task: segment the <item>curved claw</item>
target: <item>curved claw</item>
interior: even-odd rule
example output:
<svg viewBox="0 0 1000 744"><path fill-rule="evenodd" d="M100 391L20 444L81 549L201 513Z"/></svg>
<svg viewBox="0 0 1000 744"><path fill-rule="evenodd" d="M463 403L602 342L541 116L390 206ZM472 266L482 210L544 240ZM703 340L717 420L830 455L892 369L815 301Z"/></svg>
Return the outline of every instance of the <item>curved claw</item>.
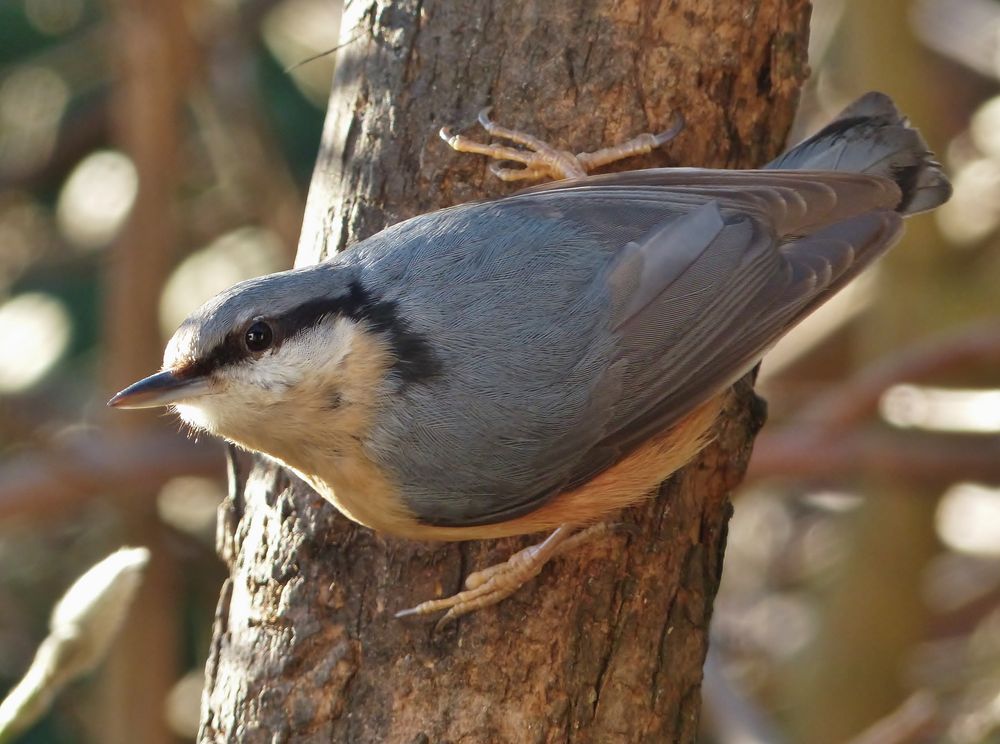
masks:
<svg viewBox="0 0 1000 744"><path fill-rule="evenodd" d="M477 116L477 120L480 125L481 126L488 131L493 127L493 123L488 114L492 111L493 106L487 106L480 110Z"/></svg>
<svg viewBox="0 0 1000 744"><path fill-rule="evenodd" d="M672 122L670 127L666 130L658 134L653 137L657 147L662 146L677 136L685 127L686 123L683 116L680 112L675 111L672 116Z"/></svg>
<svg viewBox="0 0 1000 744"><path fill-rule="evenodd" d="M448 126L442 126L439 131L439 137L451 146L454 146L454 142L458 139L458 135L453 133L452 127Z"/></svg>
<svg viewBox="0 0 1000 744"><path fill-rule="evenodd" d="M454 611L454 608L448 610L448 612L436 622L433 631L435 634L439 633L448 625L459 617L460 615Z"/></svg>

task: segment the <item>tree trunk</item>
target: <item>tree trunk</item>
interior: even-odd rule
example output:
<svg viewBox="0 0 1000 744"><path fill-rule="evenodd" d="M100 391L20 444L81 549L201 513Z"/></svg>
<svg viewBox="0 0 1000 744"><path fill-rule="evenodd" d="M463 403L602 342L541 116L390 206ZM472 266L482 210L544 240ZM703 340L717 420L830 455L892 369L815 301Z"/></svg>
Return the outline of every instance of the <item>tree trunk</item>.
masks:
<svg viewBox="0 0 1000 744"><path fill-rule="evenodd" d="M294 477L259 458L236 455L231 496L223 507L219 547L232 572L221 597L204 701L201 741L282 742L688 742L696 739L700 685L712 604L719 581L730 507L727 494L740 480L761 415L748 384L741 384L721 419L714 444L648 502L621 515L629 529L557 560L515 596L434 633L433 622L395 620L392 611L459 589L468 571L497 562L539 537L441 546L386 538L351 524ZM677 0L667 3L612 0L515 3L480 0L350 3L321 151L309 198L297 263L316 261L394 222L435 208L510 191L487 174L482 158L452 153L436 134L440 125L468 123L487 104L503 125L525 129L567 149L588 150L668 127L674 110L683 113L688 127L664 152L622 165L629 168L682 164L734 167L758 165L781 150L804 75L808 16L807 0Z"/></svg>

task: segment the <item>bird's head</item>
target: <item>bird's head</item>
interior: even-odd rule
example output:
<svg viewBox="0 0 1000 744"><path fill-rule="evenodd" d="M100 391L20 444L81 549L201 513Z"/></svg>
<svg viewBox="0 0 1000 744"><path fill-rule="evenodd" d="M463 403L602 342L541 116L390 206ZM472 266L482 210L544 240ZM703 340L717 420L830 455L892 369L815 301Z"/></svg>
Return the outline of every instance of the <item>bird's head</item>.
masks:
<svg viewBox="0 0 1000 744"><path fill-rule="evenodd" d="M395 304L371 296L351 269L328 265L270 275L240 283L206 303L183 323L167 344L162 370L132 385L111 398L109 406L121 408L173 406L187 424L308 469L311 450L335 448L337 438L357 436L376 405L380 384L401 363L395 347L408 330L395 314Z"/></svg>

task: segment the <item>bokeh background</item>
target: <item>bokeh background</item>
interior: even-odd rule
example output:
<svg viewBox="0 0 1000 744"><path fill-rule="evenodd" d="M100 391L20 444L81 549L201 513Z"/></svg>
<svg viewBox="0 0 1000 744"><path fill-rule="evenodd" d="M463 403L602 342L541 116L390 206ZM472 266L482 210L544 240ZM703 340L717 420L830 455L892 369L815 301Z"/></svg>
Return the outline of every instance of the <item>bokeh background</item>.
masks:
<svg viewBox="0 0 1000 744"><path fill-rule="evenodd" d="M201 681L223 569L214 552L215 510L225 490L225 465L219 444L185 439L171 417L107 412L104 403L113 391L156 368L165 339L193 306L240 279L291 266L334 61L320 54L338 44L337 0L0 0L0 694L15 684L46 634L51 607L82 570L124 544L149 546L154 554L141 594L108 662L61 694L49 714L17 740L37 744L191 741L197 730ZM705 688L704 741L726 744L761 742L1000 742L1000 8L999 0L817 0L810 51L813 70L796 130L803 137L866 89L885 89L919 125L955 180L955 197L936 215L911 221L904 245L779 345L765 363L759 385L772 413L737 501Z"/></svg>

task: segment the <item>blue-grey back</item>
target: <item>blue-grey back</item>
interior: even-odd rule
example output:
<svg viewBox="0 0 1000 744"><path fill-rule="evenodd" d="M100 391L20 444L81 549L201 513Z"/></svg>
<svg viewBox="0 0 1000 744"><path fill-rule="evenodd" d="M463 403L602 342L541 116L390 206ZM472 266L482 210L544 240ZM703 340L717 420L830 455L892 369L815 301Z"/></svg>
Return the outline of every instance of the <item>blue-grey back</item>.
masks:
<svg viewBox="0 0 1000 744"><path fill-rule="evenodd" d="M405 498L426 514L465 520L486 507L516 510L520 496L530 501L547 482L539 477L570 431L596 442L602 432L600 400L615 377L608 368L615 358L615 338L609 331L610 291L603 279L619 245L528 202L519 208L478 205L452 210L394 228L347 252L360 267L363 284L386 300L397 303L398 312L414 332L429 340L440 370L433 378L413 383L397 380L381 411L369 445L378 462L388 464L402 483ZM582 440L573 436L571 446L578 450Z"/></svg>
<svg viewBox="0 0 1000 744"><path fill-rule="evenodd" d="M461 206L406 221L360 243L335 260L380 300L391 303L410 331L426 341L436 361L435 373L416 380L390 374L367 446L370 456L401 485L403 498L421 520L438 526L500 522L531 510L554 494L585 482L740 377L783 334L890 247L900 234L901 214L934 207L947 198L951 188L923 142L884 96L870 95L839 120L762 171L655 169L548 184L495 202Z"/></svg>

